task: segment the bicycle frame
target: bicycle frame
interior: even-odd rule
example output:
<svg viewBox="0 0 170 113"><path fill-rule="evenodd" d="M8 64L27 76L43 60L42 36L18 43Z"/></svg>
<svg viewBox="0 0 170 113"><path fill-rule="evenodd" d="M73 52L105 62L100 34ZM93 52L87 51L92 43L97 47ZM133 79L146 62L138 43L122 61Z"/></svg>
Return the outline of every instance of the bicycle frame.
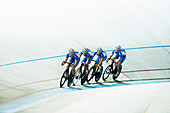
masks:
<svg viewBox="0 0 170 113"><path fill-rule="evenodd" d="M105 81L109 76L111 73L113 76L114 81L118 76L116 76L117 70L117 65L118 64L114 65L116 63L114 59L110 59L112 60L112 63L106 67L106 68L103 74L103 80ZM121 72L122 66L121 64L119 72ZM109 68L110 66L110 70ZM105 75L106 73L106 77Z"/></svg>

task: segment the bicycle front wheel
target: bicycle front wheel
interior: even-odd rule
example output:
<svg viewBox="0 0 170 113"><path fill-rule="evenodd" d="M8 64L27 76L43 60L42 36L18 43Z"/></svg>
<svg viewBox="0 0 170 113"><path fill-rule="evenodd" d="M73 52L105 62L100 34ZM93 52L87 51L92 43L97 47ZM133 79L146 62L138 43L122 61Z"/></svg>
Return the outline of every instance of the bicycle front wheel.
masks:
<svg viewBox="0 0 170 113"><path fill-rule="evenodd" d="M68 71L64 71L64 72L60 80L60 87L64 87L63 86L68 76Z"/></svg>
<svg viewBox="0 0 170 113"><path fill-rule="evenodd" d="M103 78L102 76L103 81L107 81L106 80L109 76L110 75L112 74L113 70L111 65L109 65L105 70L103 74Z"/></svg>

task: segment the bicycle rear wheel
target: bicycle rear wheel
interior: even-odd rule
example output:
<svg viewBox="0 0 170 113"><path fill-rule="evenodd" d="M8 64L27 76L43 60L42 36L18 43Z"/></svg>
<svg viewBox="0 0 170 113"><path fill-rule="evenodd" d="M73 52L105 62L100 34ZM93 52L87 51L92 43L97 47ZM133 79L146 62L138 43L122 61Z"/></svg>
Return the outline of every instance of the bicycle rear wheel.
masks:
<svg viewBox="0 0 170 113"><path fill-rule="evenodd" d="M103 74L103 78L102 76L103 81L107 81L106 80L109 76L110 75L112 74L113 70L111 65L109 65L105 70Z"/></svg>
<svg viewBox="0 0 170 113"><path fill-rule="evenodd" d="M117 67L116 65L113 76L113 80L116 80L119 76L120 74L117 76L116 72L117 74ZM122 65L120 65L119 73L121 73L122 67Z"/></svg>
<svg viewBox="0 0 170 113"><path fill-rule="evenodd" d="M74 75L73 82L74 87L78 82L81 76L81 72L80 68L78 68L75 73Z"/></svg>
<svg viewBox="0 0 170 113"><path fill-rule="evenodd" d="M64 87L63 86L68 76L68 72L69 71L65 70L60 80L60 87Z"/></svg>
<svg viewBox="0 0 170 113"><path fill-rule="evenodd" d="M93 77L94 75L95 68L96 67L92 66L89 71L87 78L87 83L89 83Z"/></svg>

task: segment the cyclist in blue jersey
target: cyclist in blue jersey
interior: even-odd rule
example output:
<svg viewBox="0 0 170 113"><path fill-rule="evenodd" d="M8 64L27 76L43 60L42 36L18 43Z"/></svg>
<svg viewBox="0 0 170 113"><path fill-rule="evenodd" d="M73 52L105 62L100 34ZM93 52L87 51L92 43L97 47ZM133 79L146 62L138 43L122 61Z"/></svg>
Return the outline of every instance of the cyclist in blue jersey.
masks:
<svg viewBox="0 0 170 113"><path fill-rule="evenodd" d="M84 59L83 57L82 63L86 64L86 67L85 68L87 73L88 73L88 69L89 65L93 59L92 51L87 48L83 48L82 51L81 53L80 51L80 58L83 54L84 55Z"/></svg>
<svg viewBox="0 0 170 113"><path fill-rule="evenodd" d="M120 73L119 74L120 66L125 60L126 58L126 53L125 49L122 49L120 45L119 45L114 48L117 48L113 50L111 55L110 56L106 61L107 63L109 59L110 60L113 55L116 55L112 58L114 59L118 59L116 63L117 65L117 77Z"/></svg>
<svg viewBox="0 0 170 113"><path fill-rule="evenodd" d="M66 56L65 61L63 61L61 65L63 66L67 61L68 59L70 64L71 62L73 65L72 69L72 73L74 76L76 66L79 64L80 58L79 54L76 50L75 52L74 49L70 49L68 54ZM67 64L66 69L68 69L69 64L68 66Z"/></svg>
<svg viewBox="0 0 170 113"><path fill-rule="evenodd" d="M99 49L98 47L96 52L94 52L93 57L96 55L98 56L96 60L97 61L99 66L102 66L102 62L106 60L107 59L107 55L105 51L104 52L100 46Z"/></svg>

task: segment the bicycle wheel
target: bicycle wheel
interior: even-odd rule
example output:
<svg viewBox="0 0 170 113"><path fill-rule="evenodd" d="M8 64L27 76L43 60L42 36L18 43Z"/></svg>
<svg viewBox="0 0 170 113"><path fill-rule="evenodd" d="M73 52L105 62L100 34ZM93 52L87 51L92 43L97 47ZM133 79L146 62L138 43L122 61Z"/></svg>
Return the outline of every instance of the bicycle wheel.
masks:
<svg viewBox="0 0 170 113"><path fill-rule="evenodd" d="M81 85L84 85L85 81L87 81L88 72L87 74L85 70L84 69L83 75L81 79Z"/></svg>
<svg viewBox="0 0 170 113"><path fill-rule="evenodd" d="M90 69L90 70L87 77L87 83L89 83L91 79L92 79L94 75L94 71L95 67L93 65Z"/></svg>
<svg viewBox="0 0 170 113"><path fill-rule="evenodd" d="M110 75L112 74L113 70L111 65L109 65L105 70L103 74L103 78L102 76L103 81L107 81L106 80L109 76Z"/></svg>
<svg viewBox="0 0 170 113"><path fill-rule="evenodd" d="M117 76L116 72L117 74L117 67L116 65L113 76L113 80L116 80L119 76L120 74ZM122 67L122 65L120 65L119 73L121 73Z"/></svg>
<svg viewBox="0 0 170 113"><path fill-rule="evenodd" d="M68 77L68 82L67 86L70 87L73 81L73 77L74 77L72 73L72 71L71 71L69 76Z"/></svg>
<svg viewBox="0 0 170 113"><path fill-rule="evenodd" d="M60 83L60 87L64 87L63 86L68 76L68 72L69 71L65 70L61 78Z"/></svg>
<svg viewBox="0 0 170 113"><path fill-rule="evenodd" d="M102 65L100 70L100 68L98 68L96 73L95 76L95 80L97 83L100 79L103 71L103 67ZM98 72L98 70L99 70L99 71Z"/></svg>
<svg viewBox="0 0 170 113"><path fill-rule="evenodd" d="M73 85L75 86L78 82L81 76L81 72L80 68L78 68L75 73L73 80Z"/></svg>

